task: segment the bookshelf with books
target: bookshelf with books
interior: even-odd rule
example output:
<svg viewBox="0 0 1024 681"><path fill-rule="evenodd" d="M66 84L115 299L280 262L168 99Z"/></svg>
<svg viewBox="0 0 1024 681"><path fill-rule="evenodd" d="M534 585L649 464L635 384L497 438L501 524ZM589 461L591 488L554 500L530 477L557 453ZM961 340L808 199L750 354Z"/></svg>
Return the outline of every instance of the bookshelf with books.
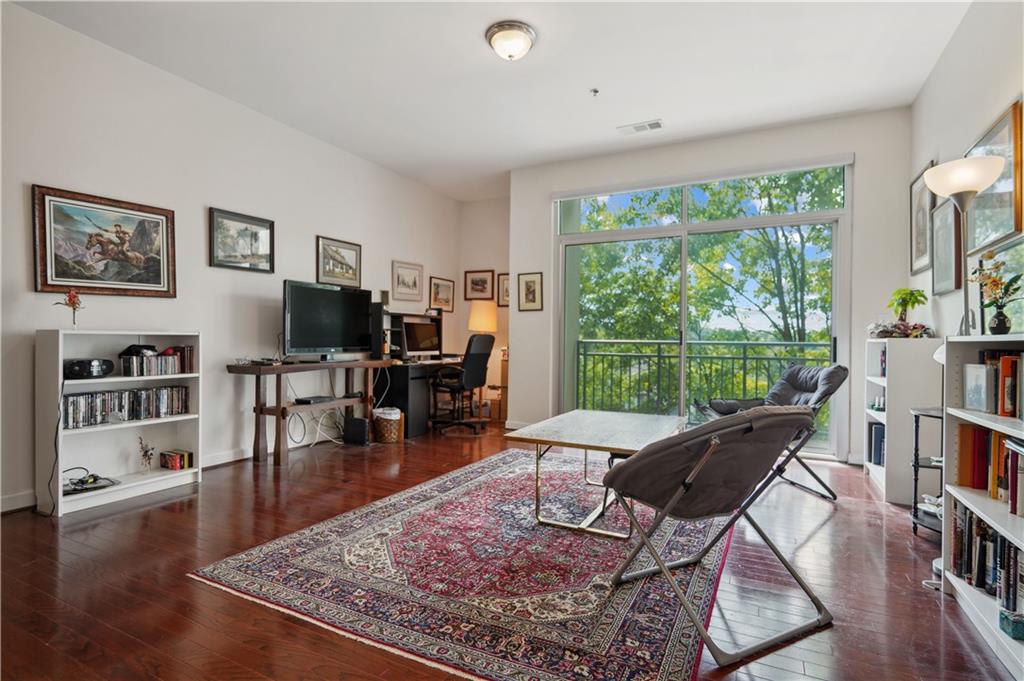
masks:
<svg viewBox="0 0 1024 681"><path fill-rule="evenodd" d="M58 516L170 488L197 483L201 480L201 344L198 332L137 331L38 330L36 334L36 469L36 510ZM105 358L114 361L114 374L73 380L63 378L63 361L78 358ZM85 476L86 472L117 483L82 491L67 483ZM168 354L120 359L119 354L130 345L151 345ZM144 464L140 450L140 439L154 450L151 465Z"/></svg>
<svg viewBox="0 0 1024 681"><path fill-rule="evenodd" d="M944 424L944 491L943 544L944 590L955 597L966 615L1015 678L1024 678L1024 641L1015 640L1000 628L1000 618L1012 612L1024 613L1024 577L1020 568L1024 554L1024 419L1024 406L1021 399L1024 334L946 338L944 393L946 413Z"/></svg>
<svg viewBox="0 0 1024 681"><path fill-rule="evenodd" d="M887 502L910 505L913 499L913 476L914 428L910 408L938 406L941 387L941 366L931 357L943 341L936 339L889 338L868 340L865 346L865 367L864 444L863 461L866 474ZM921 457L938 456L940 443L937 433L923 431ZM938 471L922 471L920 484L924 491L939 492Z"/></svg>

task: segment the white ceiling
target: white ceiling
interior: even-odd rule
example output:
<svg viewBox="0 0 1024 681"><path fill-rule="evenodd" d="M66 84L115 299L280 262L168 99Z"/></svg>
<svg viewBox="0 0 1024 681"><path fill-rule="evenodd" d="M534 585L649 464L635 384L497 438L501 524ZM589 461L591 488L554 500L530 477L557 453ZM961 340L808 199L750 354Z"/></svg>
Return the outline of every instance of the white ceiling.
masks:
<svg viewBox="0 0 1024 681"><path fill-rule="evenodd" d="M508 170L529 165L846 112L891 107L911 102L964 14L967 3L546 4L328 4L59 2L23 4L36 12L324 140L404 174L462 201L507 196ZM489 23L510 17L531 23L539 33L535 50L519 62L501 62L482 38ZM626 137L615 131L616 126L655 118L664 119L664 130Z"/></svg>

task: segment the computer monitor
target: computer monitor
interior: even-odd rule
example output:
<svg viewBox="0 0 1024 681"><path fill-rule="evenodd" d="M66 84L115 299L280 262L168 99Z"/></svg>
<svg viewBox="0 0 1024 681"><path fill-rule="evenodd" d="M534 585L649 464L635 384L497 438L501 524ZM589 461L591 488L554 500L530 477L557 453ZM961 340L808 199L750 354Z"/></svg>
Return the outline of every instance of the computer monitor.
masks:
<svg viewBox="0 0 1024 681"><path fill-rule="evenodd" d="M441 352L438 326L433 322L403 322L406 354L410 357L422 357L439 356Z"/></svg>

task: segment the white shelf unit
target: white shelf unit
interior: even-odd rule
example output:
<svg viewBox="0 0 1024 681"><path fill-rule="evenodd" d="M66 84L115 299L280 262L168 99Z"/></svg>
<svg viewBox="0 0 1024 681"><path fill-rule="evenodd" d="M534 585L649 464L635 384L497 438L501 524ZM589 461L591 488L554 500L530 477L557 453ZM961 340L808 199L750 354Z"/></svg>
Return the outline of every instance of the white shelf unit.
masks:
<svg viewBox="0 0 1024 681"><path fill-rule="evenodd" d="M865 364L864 447L863 458L865 473L887 502L910 506L913 499L913 478L912 463L914 444L913 418L908 410L914 407L941 407L942 366L933 359L934 352L943 342L939 339L888 338L884 339L868 339L865 345ZM885 425L885 455L883 465L871 463L870 456L872 422ZM929 428L926 420L921 429L921 457L938 456L940 439L937 427ZM921 470L920 491L935 493L940 491L937 471ZM885 397L885 410L873 410L871 405L876 396ZM884 351L886 358L886 374L881 376L881 358Z"/></svg>
<svg viewBox="0 0 1024 681"><path fill-rule="evenodd" d="M954 499L966 506L992 528L1018 547L1024 550L1024 518L1009 514L1009 504L992 499L987 492L957 485L960 423L968 422L1017 438L1024 438L1024 423L1020 419L996 416L963 408L963 364L978 363L979 350L1009 350L1024 353L1024 333L1001 336L947 337L946 342L945 382L944 387L946 410L944 422L944 500L943 541L944 591L954 597L970 621L1015 678L1024 678L1024 641L1014 640L1000 630L998 619L999 606L995 598L959 579L952 570L952 509Z"/></svg>
<svg viewBox="0 0 1024 681"><path fill-rule="evenodd" d="M194 349L194 367L201 367L200 333L191 331L76 330L37 330L35 351L36 507L38 511L58 516L182 485L197 483L201 480L202 457L201 436L201 372L171 375L134 377L121 375L118 353L131 344L155 345L160 351L169 346L193 345ZM117 422L73 429L63 429L63 396L101 391L181 385L189 387L189 413L166 417ZM118 480L119 484L105 489L65 496L61 495L62 471L78 466L85 467L91 472ZM106 358L115 362L115 372L111 376L74 380L63 380L63 360L77 358ZM194 467L179 471L159 468L159 452L175 448L193 451ZM152 470L144 470L139 452L138 437L155 447Z"/></svg>

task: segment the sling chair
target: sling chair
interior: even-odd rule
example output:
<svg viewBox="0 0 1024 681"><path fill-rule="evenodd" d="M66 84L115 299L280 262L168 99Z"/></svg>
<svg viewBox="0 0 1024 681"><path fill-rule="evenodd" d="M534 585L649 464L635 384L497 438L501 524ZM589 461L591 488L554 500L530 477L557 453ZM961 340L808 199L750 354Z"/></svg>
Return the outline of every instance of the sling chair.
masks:
<svg viewBox="0 0 1024 681"><path fill-rule="evenodd" d="M825 626L833 620L831 614L778 548L749 514L748 509L782 473L788 463L813 434L814 411L807 407L789 407L762 406L748 409L653 443L611 469L603 478L628 516L639 540L611 578L613 586L661 572L667 580L686 614L719 666L726 666L772 646ZM735 652L726 652L715 643L672 573L672 569L697 563L717 545L741 517L746 520L813 603L817 614L810 620ZM698 552L684 559L667 562L651 541L660 526L668 516L685 521L728 516L728 521ZM653 507L657 514L649 529L644 529L627 499ZM657 566L626 573L629 567L645 547Z"/></svg>
<svg viewBox="0 0 1024 681"><path fill-rule="evenodd" d="M695 400L694 404L699 411L711 420L758 406L768 405L781 406L806 406L811 408L816 415L833 394L842 386L848 376L849 370L842 365L835 364L825 367L812 367L800 365L790 365L764 398L750 399L712 399L705 405ZM824 489L824 493L781 475L781 480L829 501L837 501L837 493L799 457L795 456L795 460Z"/></svg>

